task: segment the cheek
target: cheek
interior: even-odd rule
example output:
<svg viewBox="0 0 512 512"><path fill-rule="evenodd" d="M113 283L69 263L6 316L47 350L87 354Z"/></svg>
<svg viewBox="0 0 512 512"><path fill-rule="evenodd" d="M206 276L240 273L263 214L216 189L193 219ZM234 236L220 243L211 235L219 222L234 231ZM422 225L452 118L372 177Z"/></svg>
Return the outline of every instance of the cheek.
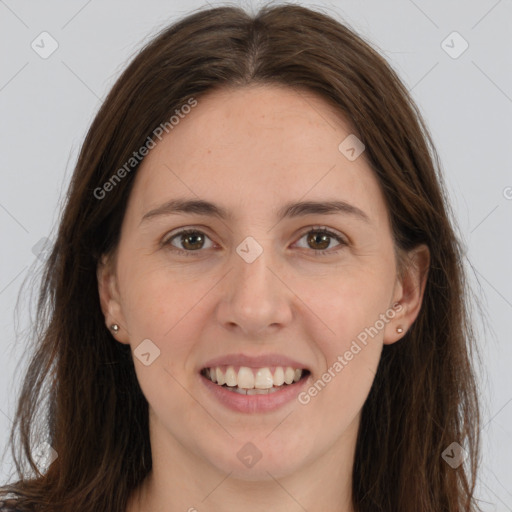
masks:
<svg viewBox="0 0 512 512"><path fill-rule="evenodd" d="M322 355L322 367L320 375L316 375L312 386L306 392L303 402L312 401L312 406L324 411L325 420L339 425L354 418L366 400L376 373L382 349L384 329L386 322L381 320L382 316L389 321L386 316L395 278L390 266L376 264L371 268L347 269L334 279L326 279L307 294L305 301L319 320L314 322L317 327L310 335L315 341ZM331 407L335 404L339 407Z"/></svg>
<svg viewBox="0 0 512 512"><path fill-rule="evenodd" d="M315 321L316 328L310 334L322 355L320 374L315 375L310 387L306 388L299 402L312 412L313 417L322 417L321 423L324 427L329 424L333 433L345 431L358 415L370 391L380 359L383 343L384 324L380 318L387 310L393 282L382 273L380 277L368 271L364 273L358 273L323 287L324 293L310 293L307 300L311 309L321 321Z"/></svg>
<svg viewBox="0 0 512 512"><path fill-rule="evenodd" d="M121 292L123 297L123 311L132 348L134 352L142 341L148 339L158 347L159 356L150 368L158 368L169 373L145 372L146 368L135 360L140 382L164 380L166 389L174 389L176 383L173 379L169 380L170 375L174 375L181 381L190 377L194 362L191 356L196 348L194 343L201 338L205 323L209 317L204 308L207 303L205 297L219 279L214 276L191 277L168 268L160 263L156 264L149 261L145 265L141 259L134 258L130 265L126 265L120 277L124 285Z"/></svg>
<svg viewBox="0 0 512 512"><path fill-rule="evenodd" d="M303 283L298 294L308 306L318 319L317 335L321 336L327 349L326 352L332 355L332 351L347 350L352 340L356 339L358 335L374 325L379 319L379 315L386 313L393 290L394 274L388 267L380 266L372 268L345 269L337 275L327 277L313 282ZM379 322L379 336L383 328Z"/></svg>
<svg viewBox="0 0 512 512"><path fill-rule="evenodd" d="M202 327L201 323L199 301L211 285L203 279L187 282L177 277L176 273L164 268L160 265L143 264L140 259L138 264L135 258L131 265L119 272L124 284L122 291L123 301L123 310L129 334L129 340L134 356L135 369L139 383L148 401L153 407L159 404L168 404L170 395L174 397L172 409L173 413L185 417L187 413L185 405L189 403L182 386L190 386L186 379L190 378L190 354L194 348L190 340L199 339ZM137 360L138 348L143 340L150 340L154 346L149 344L152 362L146 366L141 360ZM164 418L169 412L160 411Z"/></svg>
<svg viewBox="0 0 512 512"><path fill-rule="evenodd" d="M120 279L123 284L121 292L123 299L123 309L127 323L131 326L130 332L141 334L152 332L156 337L161 338L170 330L195 307L208 288L210 280L201 278L187 279L177 271L169 269L160 263L153 262L148 257L146 265L143 258L135 258L120 272Z"/></svg>

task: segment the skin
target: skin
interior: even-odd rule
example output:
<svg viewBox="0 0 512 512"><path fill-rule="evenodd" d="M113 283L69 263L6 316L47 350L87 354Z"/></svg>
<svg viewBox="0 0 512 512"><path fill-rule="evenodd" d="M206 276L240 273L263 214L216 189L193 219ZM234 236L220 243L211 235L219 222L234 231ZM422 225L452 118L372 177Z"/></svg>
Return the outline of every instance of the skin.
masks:
<svg viewBox="0 0 512 512"><path fill-rule="evenodd" d="M160 356L147 366L134 356L137 378L149 404L153 470L131 497L127 511L236 511L241 510L262 511L351 511L352 468L361 410L369 392L384 344L397 343L414 321L421 306L429 260L428 249L422 245L406 255L410 264L399 274L386 205L377 181L363 154L351 162L337 148L353 130L323 99L310 92L266 85L214 91L198 99L198 105L146 156L138 172L123 222L120 242L115 254L105 257L98 268L99 291L106 324L119 323L116 339L134 349L147 338L160 350ZM198 374L206 360L230 353L258 354L279 353L308 364L311 382L318 380L364 329L374 325L397 302L401 309L307 405L294 400L273 412L248 414L231 411L210 398ZM365 212L368 222L348 213L316 214L277 221L276 210L289 201L344 200ZM144 214L177 197L209 200L231 211L231 220L189 213L161 215L141 222ZM181 255L159 243L170 238L180 228L196 228L205 234L203 244L197 239L187 246L181 235L174 238L173 247L196 255ZM307 232L319 226L343 235L346 245L331 237L325 255L317 254L323 247L320 242L308 242ZM235 250L248 235L255 239L264 252L249 264ZM249 441L255 445L263 457L250 468L241 463L236 454Z"/></svg>

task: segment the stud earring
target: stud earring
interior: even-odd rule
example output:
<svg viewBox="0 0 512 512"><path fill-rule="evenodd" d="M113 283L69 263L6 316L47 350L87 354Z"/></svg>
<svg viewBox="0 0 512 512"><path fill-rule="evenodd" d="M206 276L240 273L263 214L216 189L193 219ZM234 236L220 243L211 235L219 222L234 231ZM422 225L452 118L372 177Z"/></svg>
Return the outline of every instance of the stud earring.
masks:
<svg viewBox="0 0 512 512"><path fill-rule="evenodd" d="M400 334L403 333L403 328L401 327L397 327L396 331Z"/></svg>
<svg viewBox="0 0 512 512"><path fill-rule="evenodd" d="M117 333L119 330L119 325L117 324L112 324L110 328L114 333Z"/></svg>

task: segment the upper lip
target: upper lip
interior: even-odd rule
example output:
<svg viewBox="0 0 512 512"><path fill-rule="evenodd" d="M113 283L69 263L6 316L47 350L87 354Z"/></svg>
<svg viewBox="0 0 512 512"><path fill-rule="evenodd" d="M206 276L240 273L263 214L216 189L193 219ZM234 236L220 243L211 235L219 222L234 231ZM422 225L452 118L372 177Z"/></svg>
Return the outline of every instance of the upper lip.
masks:
<svg viewBox="0 0 512 512"><path fill-rule="evenodd" d="M283 355L277 354L267 354L255 356L251 356L240 353L238 354L234 354L224 355L207 361L202 367L202 369L220 366L242 366L254 368L272 367L273 366L291 367L295 369L308 369L306 365L302 363Z"/></svg>

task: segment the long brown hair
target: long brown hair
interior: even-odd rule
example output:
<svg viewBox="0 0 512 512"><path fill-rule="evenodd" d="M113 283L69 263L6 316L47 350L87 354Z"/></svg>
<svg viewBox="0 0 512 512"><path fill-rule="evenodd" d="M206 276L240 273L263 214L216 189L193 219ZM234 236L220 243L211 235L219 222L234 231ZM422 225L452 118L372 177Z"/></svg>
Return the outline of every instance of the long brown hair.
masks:
<svg viewBox="0 0 512 512"><path fill-rule="evenodd" d="M92 123L80 152L40 291L35 345L21 390L10 440L19 480L0 489L0 494L18 496L18 510L98 512L125 512L130 492L145 479L152 466L148 425L148 405L137 381L129 346L116 342L107 330L99 302L96 270L100 256L116 249L126 204L138 165L126 169L120 180L111 181L108 196L98 192L149 138L155 140L154 130L192 97L200 102L202 93L226 86L241 87L251 84L275 84L316 92L351 123L366 146L365 156L379 182L387 202L396 248L408 250L424 242L430 249L431 264L421 312L403 340L384 348L375 380L363 408L353 471L353 504L357 511L457 512L478 510L473 496L479 455L479 414L476 382L472 359L474 336L469 319L468 292L461 247L444 190L439 161L421 115L394 71L372 47L333 17L297 5L266 6L252 16L240 8L226 7L199 10L160 32L132 61L115 84ZM37 413L43 407L47 441L59 455L41 474L32 458ZM465 463L454 469L441 455L455 441L469 454ZM30 474L24 474L28 461Z"/></svg>

